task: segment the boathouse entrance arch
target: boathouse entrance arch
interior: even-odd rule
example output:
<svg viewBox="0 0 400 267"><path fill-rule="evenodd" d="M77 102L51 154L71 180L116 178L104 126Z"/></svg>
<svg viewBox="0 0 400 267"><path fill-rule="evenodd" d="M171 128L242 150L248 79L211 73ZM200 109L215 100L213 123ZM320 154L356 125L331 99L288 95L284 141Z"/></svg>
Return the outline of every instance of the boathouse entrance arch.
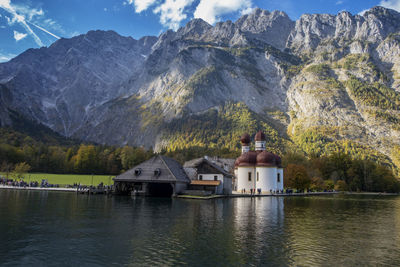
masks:
<svg viewBox="0 0 400 267"><path fill-rule="evenodd" d="M174 193L174 189L172 184L170 183L148 183L147 187L148 191L147 192L148 196L157 197L171 197Z"/></svg>

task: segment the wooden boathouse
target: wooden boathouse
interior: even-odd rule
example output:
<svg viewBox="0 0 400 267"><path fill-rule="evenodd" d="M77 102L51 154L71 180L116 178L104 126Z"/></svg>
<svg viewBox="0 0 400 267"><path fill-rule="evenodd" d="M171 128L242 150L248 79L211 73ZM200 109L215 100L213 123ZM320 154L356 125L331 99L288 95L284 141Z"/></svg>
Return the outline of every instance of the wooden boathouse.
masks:
<svg viewBox="0 0 400 267"><path fill-rule="evenodd" d="M122 174L115 177L114 179L114 189L116 194L129 194L149 196L173 196L184 192L191 180L189 179L181 165L175 160L165 156L158 155L136 166Z"/></svg>
<svg viewBox="0 0 400 267"><path fill-rule="evenodd" d="M233 175L229 173L227 169L218 165L211 160L207 157L194 159L184 163L184 169L188 176L191 181L190 185L188 187L188 192L192 190L191 194L195 194L193 191L206 193L207 191L209 194L228 195L232 194L232 181Z"/></svg>

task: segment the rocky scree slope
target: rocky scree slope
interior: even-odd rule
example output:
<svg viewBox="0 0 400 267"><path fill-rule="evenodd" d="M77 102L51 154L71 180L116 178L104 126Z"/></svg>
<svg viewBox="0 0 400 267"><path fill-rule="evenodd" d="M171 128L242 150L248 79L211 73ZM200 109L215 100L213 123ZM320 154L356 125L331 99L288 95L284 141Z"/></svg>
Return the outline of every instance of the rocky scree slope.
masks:
<svg viewBox="0 0 400 267"><path fill-rule="evenodd" d="M30 49L8 62L0 65L0 122L1 126L13 124L9 114L11 110L67 136L100 143L142 145L148 147L176 149L194 145L216 147L238 148L237 137L243 131L254 132L259 128L266 130L271 149L280 151L292 147L298 147L310 154L322 154L342 149L356 156L369 157L379 161L400 166L400 87L400 14L396 11L375 6L361 16L343 12L336 15L322 14L306 14L296 21L292 21L284 12L257 9L235 21L220 22L213 26L200 19L194 19L176 32L169 30L157 37L144 37L138 40L121 36L114 32L94 31L69 39L62 39L47 48Z"/></svg>

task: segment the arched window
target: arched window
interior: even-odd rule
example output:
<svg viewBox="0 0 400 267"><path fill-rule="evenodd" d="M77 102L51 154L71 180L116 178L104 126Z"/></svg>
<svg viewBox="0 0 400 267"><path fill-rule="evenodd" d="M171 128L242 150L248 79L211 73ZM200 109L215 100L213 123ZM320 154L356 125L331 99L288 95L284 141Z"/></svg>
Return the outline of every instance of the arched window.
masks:
<svg viewBox="0 0 400 267"><path fill-rule="evenodd" d="M277 181L279 184L280 180L280 173L278 173L277 176Z"/></svg>
<svg viewBox="0 0 400 267"><path fill-rule="evenodd" d="M259 181L259 172L257 172L257 181Z"/></svg>
<svg viewBox="0 0 400 267"><path fill-rule="evenodd" d="M248 172L248 181L249 181L253 180L251 178L251 172Z"/></svg>

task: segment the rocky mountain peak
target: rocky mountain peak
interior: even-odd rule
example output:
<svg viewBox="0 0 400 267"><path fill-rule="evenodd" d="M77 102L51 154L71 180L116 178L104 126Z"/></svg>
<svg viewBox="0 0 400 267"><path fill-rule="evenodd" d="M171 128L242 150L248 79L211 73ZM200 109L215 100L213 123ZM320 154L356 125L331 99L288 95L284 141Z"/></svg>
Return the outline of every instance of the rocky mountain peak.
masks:
<svg viewBox="0 0 400 267"><path fill-rule="evenodd" d="M364 18L365 17L368 17L369 15L373 15L377 17L384 18L389 18L394 17L399 18L400 14L400 13L392 9L390 9L380 6L375 6L368 10L363 13Z"/></svg>
<svg viewBox="0 0 400 267"><path fill-rule="evenodd" d="M93 31L68 39L60 39L48 48L28 50L9 62L0 64L0 125L9 124L8 110L16 110L28 118L39 122L64 135L96 142L122 145L126 144L151 146L172 141L165 136L165 128L189 132L190 128L181 127L184 118L191 122L191 116L211 115L218 112L224 103L238 103L258 116L256 121L268 116L268 123L273 122L286 135L288 129L295 129L334 125L340 131L332 140L340 135L369 144L376 144L376 149L389 155L390 142L400 143L399 125L400 120L398 91L400 82L399 13L380 7L374 7L362 16L343 11L336 15L324 14L304 14L296 21L292 21L284 12L256 9L234 22L230 21L219 22L213 26L200 19L191 20L176 32L169 30L157 37L145 36L137 40L119 35L112 31ZM391 140L380 148L379 143L382 139ZM203 119L213 125L213 118ZM204 141L204 134L195 138ZM230 128L228 121L224 127Z"/></svg>
<svg viewBox="0 0 400 267"><path fill-rule="evenodd" d="M208 31L212 28L212 26L199 17L188 22L185 27L181 27L177 32L177 38L183 38L187 39L200 38Z"/></svg>
<svg viewBox="0 0 400 267"><path fill-rule="evenodd" d="M277 11L271 12L257 8L250 13L251 14L244 15L235 22L236 27L242 32L251 38L258 39L270 44L274 46L279 49L285 49L286 42L291 30L293 29L295 23L289 18L285 12Z"/></svg>

